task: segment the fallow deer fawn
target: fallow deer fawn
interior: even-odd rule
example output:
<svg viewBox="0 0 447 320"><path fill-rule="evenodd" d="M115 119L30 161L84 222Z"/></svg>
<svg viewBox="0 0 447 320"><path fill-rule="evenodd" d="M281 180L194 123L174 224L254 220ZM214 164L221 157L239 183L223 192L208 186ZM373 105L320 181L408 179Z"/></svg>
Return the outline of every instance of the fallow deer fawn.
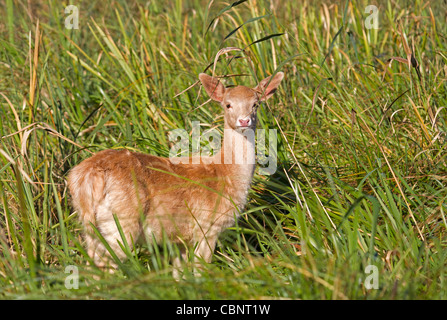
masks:
<svg viewBox="0 0 447 320"><path fill-rule="evenodd" d="M146 236L161 241L165 235L173 242L189 245L194 248L194 254L207 262L211 261L218 236L223 230L233 225L247 201L247 196L255 168L255 144L242 133L246 130L255 130L257 120L256 113L258 103L271 97L285 75L280 71L275 76L264 79L253 89L243 86L225 88L218 79L202 73L198 76L209 97L221 104L224 111L224 121L225 135L221 150L212 156L193 161L189 158L182 158L186 163L173 164L170 159L124 150L105 150L82 162L71 170L68 177L68 184L73 204L84 226L86 243L89 255L97 266L104 267L112 263L108 252L103 244L94 233L93 224L122 261L126 256L118 242L122 240L114 218L117 217L129 245ZM236 162L234 158L243 154L243 161ZM182 248L182 255L185 259L186 248ZM181 259L174 261L175 266Z"/></svg>

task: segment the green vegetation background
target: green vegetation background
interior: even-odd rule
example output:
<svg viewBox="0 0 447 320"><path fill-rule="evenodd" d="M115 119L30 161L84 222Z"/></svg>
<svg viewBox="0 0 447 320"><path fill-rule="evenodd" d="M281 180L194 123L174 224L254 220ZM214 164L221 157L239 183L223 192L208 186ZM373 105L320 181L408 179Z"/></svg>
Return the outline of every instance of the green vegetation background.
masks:
<svg viewBox="0 0 447 320"><path fill-rule="evenodd" d="M42 1L6 0L0 6L0 299L279 299L446 299L447 226L446 153L447 7L440 1L235 1L73 1L79 10L79 29L66 29L64 23L72 12L63 12L68 3L54 0ZM192 277L190 265L185 264L184 279L178 282L172 279L170 259L177 251L168 241L159 246L149 243L128 254L129 258L113 275L92 267L82 245L82 229L71 206L66 184L67 170L95 152L108 148L125 148L167 157L170 145L166 133L179 127L191 131L193 121L201 121L203 131L215 126L221 131L223 121L218 105L210 102L197 82L199 72L211 72L214 67L217 75L226 75L226 84L256 85L257 81L281 69L287 75L275 97L259 109L259 128L278 130L278 170L269 177L256 172L248 206L238 224L221 235L212 263L204 266L201 278ZM378 9L378 29L366 29L371 12L364 10L373 3ZM234 46L245 50L229 52L213 64L218 50ZM79 278L76 289L73 270L67 266L76 266Z"/></svg>

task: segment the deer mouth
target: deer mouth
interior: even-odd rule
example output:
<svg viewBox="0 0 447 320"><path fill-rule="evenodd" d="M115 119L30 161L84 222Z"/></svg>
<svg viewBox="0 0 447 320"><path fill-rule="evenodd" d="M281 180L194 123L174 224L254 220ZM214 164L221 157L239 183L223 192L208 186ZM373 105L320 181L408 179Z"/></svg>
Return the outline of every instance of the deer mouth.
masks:
<svg viewBox="0 0 447 320"><path fill-rule="evenodd" d="M236 125L236 131L244 132L248 130L254 130L255 128L256 127L252 124L248 125L249 124L245 125L246 124L242 125Z"/></svg>

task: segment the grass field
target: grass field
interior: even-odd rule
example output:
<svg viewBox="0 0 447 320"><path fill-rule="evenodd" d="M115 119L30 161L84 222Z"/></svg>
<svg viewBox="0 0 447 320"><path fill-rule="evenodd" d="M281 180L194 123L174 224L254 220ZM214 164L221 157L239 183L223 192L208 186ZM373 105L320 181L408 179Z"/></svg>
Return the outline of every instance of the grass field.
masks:
<svg viewBox="0 0 447 320"><path fill-rule="evenodd" d="M78 8L78 30L65 27L75 24L76 11L63 11L69 3L54 0L42 1L6 0L0 4L0 268L0 299L388 299L447 299L447 142L447 8L443 1L269 1L255 0L230 2L193 0L157 1L71 1ZM275 96L260 108L258 128L277 129L277 169L274 175L255 174L248 205L238 224L221 235L211 264L203 266L202 276L195 279L187 265L182 282L173 280L170 259L177 249L169 243L138 247L113 275L92 267L83 245L81 226L71 206L66 181L69 169L95 152L109 148L134 150L167 157L170 145L167 133L179 127L191 131L193 121L201 121L202 131L214 126L222 130L223 119L217 103L204 103L209 99L197 82L200 71L210 74L214 68L216 75L227 75L226 84L256 85L257 81L279 70L287 74ZM244 51L232 51L213 62L220 48L237 47ZM366 7L375 4L377 16Z"/></svg>

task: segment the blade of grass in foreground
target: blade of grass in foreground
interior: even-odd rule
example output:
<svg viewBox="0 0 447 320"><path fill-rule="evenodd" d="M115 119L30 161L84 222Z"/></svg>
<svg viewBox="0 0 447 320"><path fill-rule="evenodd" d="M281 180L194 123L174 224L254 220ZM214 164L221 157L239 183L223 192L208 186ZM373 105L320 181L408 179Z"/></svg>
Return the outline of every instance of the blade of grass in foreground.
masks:
<svg viewBox="0 0 447 320"><path fill-rule="evenodd" d="M31 280L29 284L34 290L36 287L35 281L37 274L37 269L36 271L37 262L34 253L33 243L32 242L33 236L29 219L28 214L28 210L26 205L25 194L23 187L23 181L20 173L17 166L14 164L13 169L16 179L17 193L19 200L21 219L23 231L23 241L22 241L27 260L30 273L29 273Z"/></svg>

